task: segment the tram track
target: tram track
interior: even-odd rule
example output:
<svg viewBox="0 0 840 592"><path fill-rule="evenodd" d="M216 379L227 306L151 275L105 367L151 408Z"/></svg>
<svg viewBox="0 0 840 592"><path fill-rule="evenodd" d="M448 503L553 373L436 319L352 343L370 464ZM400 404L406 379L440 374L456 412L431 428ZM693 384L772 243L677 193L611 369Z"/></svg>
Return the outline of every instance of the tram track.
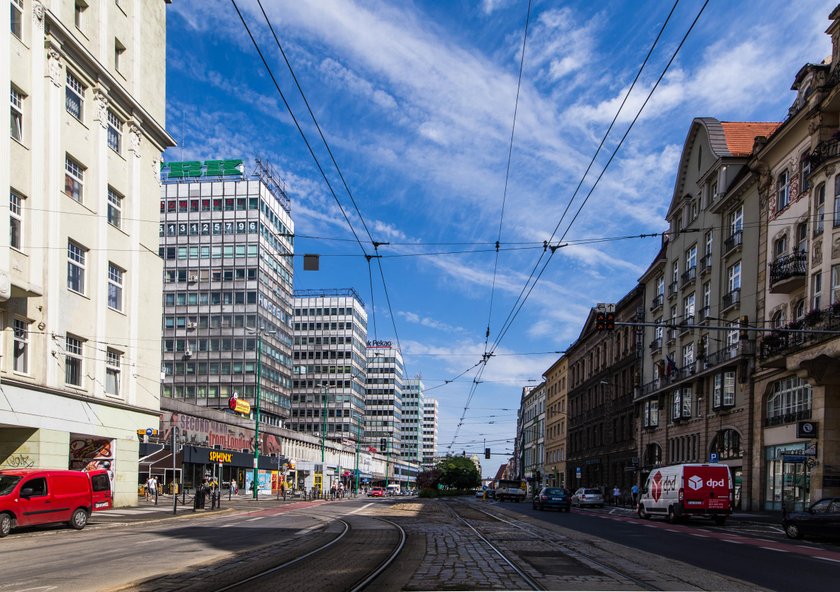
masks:
<svg viewBox="0 0 840 592"><path fill-rule="evenodd" d="M472 530L500 557L515 570L532 590L554 589L570 582L598 582L617 589L663 590L660 575L654 572L647 574L638 565L631 569L620 566L620 562L596 557L597 548L590 543L569 540L561 536L554 530L529 522L524 522L462 502L458 501L451 505L456 506L468 517L463 516L452 506L453 513ZM475 513L487 518L476 518Z"/></svg>
<svg viewBox="0 0 840 592"><path fill-rule="evenodd" d="M287 589L318 592L343 591L361 592L366 589L375 589L375 581L399 556L406 542L406 534L403 528L390 520L362 514L352 514L342 516L324 515L317 517L322 525L298 531L290 536L287 530L277 529L277 535L281 540L238 553L227 559L199 566L187 572L176 573L139 582L120 589L140 592L177 590L182 591L223 592L262 589Z"/></svg>

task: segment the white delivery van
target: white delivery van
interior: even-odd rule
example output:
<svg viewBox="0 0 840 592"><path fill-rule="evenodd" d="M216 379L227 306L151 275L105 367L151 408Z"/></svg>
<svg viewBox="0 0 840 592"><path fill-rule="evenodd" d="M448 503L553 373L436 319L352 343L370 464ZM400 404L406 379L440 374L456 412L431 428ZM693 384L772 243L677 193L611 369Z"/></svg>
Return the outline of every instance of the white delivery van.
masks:
<svg viewBox="0 0 840 592"><path fill-rule="evenodd" d="M647 518L658 515L666 517L670 523L691 516L709 517L722 526L732 511L734 496L733 482L729 467L721 464L680 464L653 469L648 477L638 502L637 511L640 518Z"/></svg>

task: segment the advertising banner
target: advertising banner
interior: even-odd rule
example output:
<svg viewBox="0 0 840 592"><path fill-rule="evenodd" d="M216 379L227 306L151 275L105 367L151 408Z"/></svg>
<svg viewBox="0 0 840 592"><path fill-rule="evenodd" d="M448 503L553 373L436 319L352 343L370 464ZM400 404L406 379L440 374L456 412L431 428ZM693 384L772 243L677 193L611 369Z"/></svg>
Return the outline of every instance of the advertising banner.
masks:
<svg viewBox="0 0 840 592"><path fill-rule="evenodd" d="M272 471L260 470L258 472L258 491L259 495L272 495ZM245 491L250 495L252 495L253 489L253 471L245 471Z"/></svg>

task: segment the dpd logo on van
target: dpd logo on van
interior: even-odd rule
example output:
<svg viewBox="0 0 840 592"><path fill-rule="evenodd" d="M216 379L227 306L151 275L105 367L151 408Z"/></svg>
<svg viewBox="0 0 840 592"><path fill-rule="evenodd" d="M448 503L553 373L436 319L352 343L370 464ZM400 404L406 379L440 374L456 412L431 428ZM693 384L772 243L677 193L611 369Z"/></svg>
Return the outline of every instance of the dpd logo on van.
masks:
<svg viewBox="0 0 840 592"><path fill-rule="evenodd" d="M658 502L662 494L662 476L660 472L658 472L652 477L651 490L651 494L655 502Z"/></svg>
<svg viewBox="0 0 840 592"><path fill-rule="evenodd" d="M688 484L691 489L695 491L700 490L703 486L703 479L696 474L688 479Z"/></svg>

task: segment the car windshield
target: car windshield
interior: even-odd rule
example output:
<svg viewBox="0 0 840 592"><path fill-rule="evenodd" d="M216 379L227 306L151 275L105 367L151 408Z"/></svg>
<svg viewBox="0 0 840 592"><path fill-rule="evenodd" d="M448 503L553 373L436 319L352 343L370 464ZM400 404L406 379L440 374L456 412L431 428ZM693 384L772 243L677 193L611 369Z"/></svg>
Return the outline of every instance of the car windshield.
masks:
<svg viewBox="0 0 840 592"><path fill-rule="evenodd" d="M600 490L596 489L585 489L583 494L590 495L599 495L601 494Z"/></svg>
<svg viewBox="0 0 840 592"><path fill-rule="evenodd" d="M11 475L0 475L0 495L8 495L15 487L17 483L21 480L21 476Z"/></svg>
<svg viewBox="0 0 840 592"><path fill-rule="evenodd" d="M564 490L563 489L555 488L547 488L544 490L544 494L549 495L559 495L563 494Z"/></svg>

